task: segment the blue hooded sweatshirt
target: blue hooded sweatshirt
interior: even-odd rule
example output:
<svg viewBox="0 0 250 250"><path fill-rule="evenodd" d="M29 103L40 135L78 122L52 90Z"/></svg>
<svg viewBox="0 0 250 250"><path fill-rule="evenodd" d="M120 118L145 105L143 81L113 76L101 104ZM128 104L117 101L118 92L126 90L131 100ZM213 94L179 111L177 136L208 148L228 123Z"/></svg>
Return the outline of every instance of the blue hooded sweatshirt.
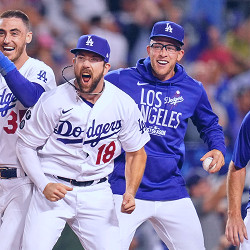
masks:
<svg viewBox="0 0 250 250"><path fill-rule="evenodd" d="M183 164L185 151L184 138L186 131L189 117L200 132L200 136L207 145L209 150L218 149L225 155L225 146L222 128L218 123L218 117L213 112L203 85L197 81L188 76L184 69L180 64L176 64L174 76L168 80L163 82L153 76L149 57L138 61L136 67L115 70L108 73L104 78L112 83L128 94L134 99L142 113L147 129L152 139L144 146L147 154L147 161L144 175L136 195L137 199L158 201L165 200L174 200L189 197L181 172L181 168ZM114 194L124 194L125 190L125 178L124 174L125 164L125 152L115 159L115 166L114 171L110 177L110 183Z"/></svg>

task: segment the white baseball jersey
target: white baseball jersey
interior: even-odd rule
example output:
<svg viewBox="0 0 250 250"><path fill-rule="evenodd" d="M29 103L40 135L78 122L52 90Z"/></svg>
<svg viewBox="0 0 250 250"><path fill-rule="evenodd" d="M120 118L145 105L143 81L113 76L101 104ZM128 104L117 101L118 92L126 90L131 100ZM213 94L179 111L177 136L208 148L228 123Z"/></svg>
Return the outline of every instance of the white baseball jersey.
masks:
<svg viewBox="0 0 250 250"><path fill-rule="evenodd" d="M44 173L74 179L81 181L96 180L109 175L113 170L113 161L120 153L122 148L128 152L133 152L142 148L150 139L149 135L145 130L144 122L141 114L136 104L131 97L105 80L105 87L103 93L94 105L79 97L74 87L70 84L66 83L49 92L43 94L36 105L26 112L24 119L20 124L20 128L17 132L19 136L23 139L25 143L34 148L43 146L38 152ZM36 186L44 186L40 184Z"/></svg>
<svg viewBox="0 0 250 250"><path fill-rule="evenodd" d="M16 98L8 87L4 78L1 74L0 77L0 139L0 150L1 154L0 161L0 166L5 166L17 168L21 167L16 155L16 144L17 138L16 131L21 120L27 109ZM38 60L33 58L29 58L21 68L19 71L23 76L31 82L35 82L41 85L45 90L45 91L53 88L56 86L55 77L53 72L51 68L44 63Z"/></svg>

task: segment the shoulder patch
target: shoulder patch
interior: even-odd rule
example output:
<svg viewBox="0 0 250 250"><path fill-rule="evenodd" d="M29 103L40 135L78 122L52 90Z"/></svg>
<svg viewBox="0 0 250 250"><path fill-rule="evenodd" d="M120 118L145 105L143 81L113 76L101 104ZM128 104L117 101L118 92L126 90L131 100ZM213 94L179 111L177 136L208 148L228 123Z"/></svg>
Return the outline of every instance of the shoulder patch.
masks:
<svg viewBox="0 0 250 250"><path fill-rule="evenodd" d="M41 70L39 74L36 75L38 76L37 79L42 80L46 83L47 81L46 75L46 71L42 70Z"/></svg>

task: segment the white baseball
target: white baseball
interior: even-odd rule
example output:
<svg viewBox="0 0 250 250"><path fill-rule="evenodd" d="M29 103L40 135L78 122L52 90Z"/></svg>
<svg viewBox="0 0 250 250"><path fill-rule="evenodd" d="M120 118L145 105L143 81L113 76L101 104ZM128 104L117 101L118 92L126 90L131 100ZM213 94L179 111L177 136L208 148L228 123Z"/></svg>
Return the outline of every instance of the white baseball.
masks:
<svg viewBox="0 0 250 250"><path fill-rule="evenodd" d="M212 157L208 157L203 161L202 165L204 169L204 170L208 171L209 169L209 165L210 165L213 159ZM213 170L216 166L216 164L210 169L211 170Z"/></svg>

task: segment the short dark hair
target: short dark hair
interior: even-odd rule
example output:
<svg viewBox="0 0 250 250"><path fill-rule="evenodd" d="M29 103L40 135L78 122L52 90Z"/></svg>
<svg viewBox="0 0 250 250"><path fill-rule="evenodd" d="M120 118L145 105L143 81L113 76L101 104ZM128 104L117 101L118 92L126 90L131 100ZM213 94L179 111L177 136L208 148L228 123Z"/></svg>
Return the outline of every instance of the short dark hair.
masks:
<svg viewBox="0 0 250 250"><path fill-rule="evenodd" d="M8 10L4 12L0 15L0 19L7 18L17 18L21 19L29 31L30 31L30 22L29 18L25 13L20 10Z"/></svg>

